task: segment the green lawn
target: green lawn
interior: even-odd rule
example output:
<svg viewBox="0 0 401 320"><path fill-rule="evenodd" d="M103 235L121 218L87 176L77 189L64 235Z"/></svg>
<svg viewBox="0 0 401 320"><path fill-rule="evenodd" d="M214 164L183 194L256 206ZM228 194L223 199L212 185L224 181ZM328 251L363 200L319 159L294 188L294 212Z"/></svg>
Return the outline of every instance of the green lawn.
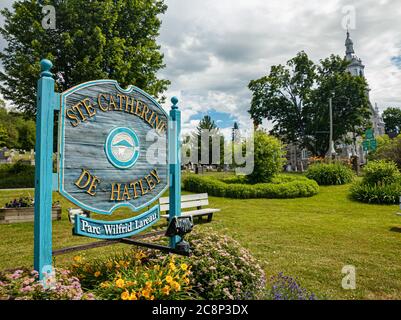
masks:
<svg viewBox="0 0 401 320"><path fill-rule="evenodd" d="M321 187L320 194L311 198L285 200L271 199L240 200L210 197L210 205L221 209L209 226L233 236L260 259L268 276L283 272L288 275L297 277L302 285L320 296L331 299L401 299L401 217L394 215L398 210L398 206L384 206L363 204L352 201L347 198L349 186ZM0 225L0 269L32 264L33 230L33 223ZM72 236L66 210L70 205L66 200L61 200L63 208L63 219L53 223L54 248L58 248L74 244L84 243L92 240ZM341 288L342 271L343 265L354 265L356 269L356 290L345 290ZM88 256L104 255L125 246L119 245L85 251ZM0 191L0 206L14 196L27 193L29 191ZM56 258L56 265L69 264L72 254ZM57 200L61 199L59 195L55 195ZM203 229L206 225L196 226Z"/></svg>

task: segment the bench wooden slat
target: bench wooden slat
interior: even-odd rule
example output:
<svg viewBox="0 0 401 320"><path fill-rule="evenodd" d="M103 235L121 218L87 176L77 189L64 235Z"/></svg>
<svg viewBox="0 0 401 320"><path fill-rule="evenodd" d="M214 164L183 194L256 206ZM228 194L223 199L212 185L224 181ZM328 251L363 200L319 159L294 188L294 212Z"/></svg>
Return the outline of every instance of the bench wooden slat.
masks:
<svg viewBox="0 0 401 320"><path fill-rule="evenodd" d="M203 209L190 211L186 211L181 213L181 216L196 216L203 215L211 213L218 212L220 211L220 209L210 208L207 208ZM170 216L166 214L162 215L160 217L167 218Z"/></svg>
<svg viewBox="0 0 401 320"><path fill-rule="evenodd" d="M208 204L208 199L204 199L202 200L197 200L193 201L181 202L181 209L183 209L195 207L207 206L209 203ZM164 205L160 205L160 211L168 211L169 209L169 204L162 204Z"/></svg>
<svg viewBox="0 0 401 320"><path fill-rule="evenodd" d="M198 200L208 199L208 195L207 193L203 193L201 194L197 194L185 195L181 196L181 202L184 202ZM159 198L159 204L168 204L169 202L169 197L161 197L163 198Z"/></svg>

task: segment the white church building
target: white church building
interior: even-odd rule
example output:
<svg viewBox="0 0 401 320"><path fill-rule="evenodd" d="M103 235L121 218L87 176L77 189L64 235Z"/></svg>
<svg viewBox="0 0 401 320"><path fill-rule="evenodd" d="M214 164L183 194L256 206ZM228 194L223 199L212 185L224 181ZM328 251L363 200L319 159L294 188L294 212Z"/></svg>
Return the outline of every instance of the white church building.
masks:
<svg viewBox="0 0 401 320"><path fill-rule="evenodd" d="M350 63L347 68L350 73L355 76L360 76L365 77L365 67L360 58L355 54L354 45L349 32L348 30L345 45L346 49L345 60ZM372 127L375 136L385 135L385 126L384 122L381 117L376 103L374 108L369 99L369 104L371 113L371 117ZM359 142L359 146L356 151L353 146L343 146L343 151L341 156L349 157L356 154L360 159L363 164L365 161L365 154ZM367 94L369 98L369 89L366 94Z"/></svg>

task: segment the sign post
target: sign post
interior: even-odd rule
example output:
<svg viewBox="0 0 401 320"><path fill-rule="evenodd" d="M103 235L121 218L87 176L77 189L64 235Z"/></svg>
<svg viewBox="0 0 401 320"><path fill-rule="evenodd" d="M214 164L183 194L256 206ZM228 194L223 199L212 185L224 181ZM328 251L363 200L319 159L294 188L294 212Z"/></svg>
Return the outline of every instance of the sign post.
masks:
<svg viewBox="0 0 401 320"><path fill-rule="evenodd" d="M46 273L51 271L52 257L52 219L51 215L52 205L52 172L53 138L54 110L55 97L54 86L54 80L50 71L52 67L52 63L48 60L41 60L41 76L38 82L37 93L36 139L35 153L35 190L34 213L34 268L39 274L39 278L42 279Z"/></svg>
<svg viewBox="0 0 401 320"><path fill-rule="evenodd" d="M128 208L138 214L122 220L96 220L83 215L75 215L73 233L77 235L100 239L126 239L147 229L160 220L160 206L157 200L169 188L170 205L169 216L176 221L181 215L181 187L180 144L181 114L177 107L178 99L173 96L170 114L165 111L154 98L134 85L124 89L115 80L103 79L82 83L59 94L54 92L54 80L50 71L52 64L49 60L41 60L41 77L38 82L35 186L34 266L42 279L52 271L52 225L51 216L53 181L52 167L54 111L60 110L58 138L58 161L57 188L60 194L82 209L101 215L112 215L114 211L120 208ZM190 231L191 225L183 222L181 228L167 235L170 239L170 246L153 245L159 249L188 253L190 250L180 250L176 248L187 244L182 240L182 235Z"/></svg>
<svg viewBox="0 0 401 320"><path fill-rule="evenodd" d="M376 150L377 146L377 142L374 136L373 130L371 129L367 129L365 133L365 140L362 142L363 150L367 152Z"/></svg>
<svg viewBox="0 0 401 320"><path fill-rule="evenodd" d="M181 113L178 109L178 99L175 97L171 98L172 105L170 112L169 127L169 169L170 173L169 196L169 201L170 205L169 210L169 221L172 221L174 217L178 217L181 216L181 170L180 166L181 148L180 138L181 122ZM182 239L177 235L170 237L170 247L175 250L177 243Z"/></svg>

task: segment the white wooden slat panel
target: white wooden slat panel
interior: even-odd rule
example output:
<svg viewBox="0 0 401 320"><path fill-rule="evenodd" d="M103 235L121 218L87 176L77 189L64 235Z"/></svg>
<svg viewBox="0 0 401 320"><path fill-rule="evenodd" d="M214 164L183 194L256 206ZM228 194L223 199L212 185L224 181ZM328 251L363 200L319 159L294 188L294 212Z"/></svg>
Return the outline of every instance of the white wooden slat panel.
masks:
<svg viewBox="0 0 401 320"><path fill-rule="evenodd" d="M210 203L208 203L208 199L202 199L204 200L191 201L185 202L181 202L181 209L191 208L196 207L206 206ZM160 207L160 211L168 211L169 209L169 204L161 204Z"/></svg>
<svg viewBox="0 0 401 320"><path fill-rule="evenodd" d="M201 194L197 194L185 195L181 196L181 202L185 202L189 201L198 200L208 199L208 195L207 193L203 193ZM159 204L168 204L169 202L169 197L163 197L159 198Z"/></svg>

